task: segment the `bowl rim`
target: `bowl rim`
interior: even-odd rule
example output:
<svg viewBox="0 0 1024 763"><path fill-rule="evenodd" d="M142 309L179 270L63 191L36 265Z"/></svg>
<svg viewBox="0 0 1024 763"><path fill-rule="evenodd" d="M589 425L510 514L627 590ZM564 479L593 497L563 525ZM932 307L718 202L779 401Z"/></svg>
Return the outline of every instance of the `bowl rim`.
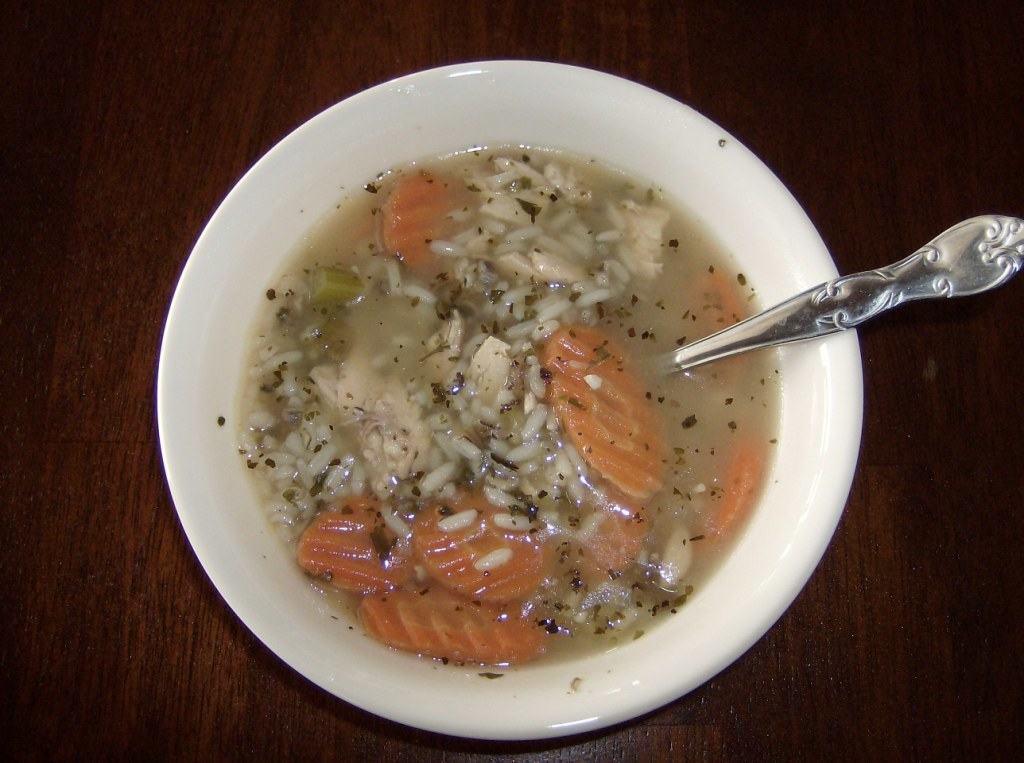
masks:
<svg viewBox="0 0 1024 763"><path fill-rule="evenodd" d="M845 431L835 434L845 439L846 462L837 466L830 490L829 511L817 520L821 528L812 544L803 549L798 568L765 602L744 637L735 639L684 684L668 681L638 699L608 708L598 716L548 726L510 729L439 719L433 707L398 708L383 706L346 692L336 683L295 662L287 647L268 627L265 614L252 611L237 593L237 581L227 580L216 562L215 541L204 536L185 499L179 460L166 437L169 418L174 415L174 392L168 387L169 364L178 352L178 328L186 302L186 290L201 258L209 255L207 245L213 231L226 223L227 209L289 147L320 124L373 99L412 86L430 78L486 74L497 77L526 73L571 76L583 86L628 88L636 96L659 101L664 108L673 109L721 135L749 159L750 169L771 185L779 200L792 206L791 212L802 220L834 272L835 267L817 231L791 193L767 166L729 133L687 105L640 84L610 74L565 64L514 60L469 62L423 70L392 79L343 99L299 125L262 156L232 187L198 236L178 280L167 312L161 342L156 384L157 417L161 456L168 487L183 529L203 569L226 604L270 651L318 686L343 699L376 714L404 724L441 733L488 739L531 739L575 734L630 720L690 692L727 667L760 639L788 608L813 573L838 525L849 491L858 454L863 414L863 379L856 333L851 331L824 341L820 352L843 368Z"/></svg>

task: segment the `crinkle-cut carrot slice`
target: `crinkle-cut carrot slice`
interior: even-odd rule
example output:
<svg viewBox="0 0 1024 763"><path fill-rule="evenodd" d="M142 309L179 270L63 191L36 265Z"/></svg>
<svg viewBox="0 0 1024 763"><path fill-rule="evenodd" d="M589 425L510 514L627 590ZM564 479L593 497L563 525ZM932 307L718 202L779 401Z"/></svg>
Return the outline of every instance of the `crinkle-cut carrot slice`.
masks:
<svg viewBox="0 0 1024 763"><path fill-rule="evenodd" d="M397 544L395 534L383 524L378 502L371 497L359 496L343 500L316 516L300 537L297 552L298 563L308 573L323 580L340 589L364 595L392 590L406 582L410 576L409 552L406 544Z"/></svg>
<svg viewBox="0 0 1024 763"><path fill-rule="evenodd" d="M364 598L358 609L358 616L366 632L372 637L391 647L428 656L466 662L497 665L521 663L535 658L545 651L545 631L540 627L523 617L516 606L511 610L491 604L469 602L435 585L424 592L403 591Z"/></svg>
<svg viewBox="0 0 1024 763"><path fill-rule="evenodd" d="M720 484L722 497L718 501L708 528L707 534L713 537L723 537L735 531L749 512L757 498L765 467L766 452L748 438L737 442L728 462L724 477Z"/></svg>
<svg viewBox="0 0 1024 763"><path fill-rule="evenodd" d="M380 213L381 239L387 252L396 256L415 271L430 271L436 264L437 258L430 248L430 241L444 238L456 232L458 225L449 215L462 208L472 200L470 194L459 180L445 176L421 172L401 177L388 194Z"/></svg>
<svg viewBox="0 0 1024 763"><path fill-rule="evenodd" d="M550 555L544 545L527 529L504 529L495 524L495 516L508 513L507 509L499 509L477 494L459 494L451 500L434 502L423 508L414 525L413 548L416 557L434 580L446 587L473 600L496 602L520 600L532 594L544 579L550 565Z"/></svg>
<svg viewBox="0 0 1024 763"><path fill-rule="evenodd" d="M577 537L584 550L586 563L603 574L620 572L633 564L642 547L650 529L646 510L634 499L627 498L613 490L605 489L607 499L594 509L594 513L583 519Z"/></svg>
<svg viewBox="0 0 1024 763"><path fill-rule="evenodd" d="M546 343L541 352L542 363L552 374L548 397L561 422L563 430L585 461L603 477L629 496L642 499L650 496L662 487L666 447L659 422L651 403L646 399L642 382L629 365L621 348L602 332L593 328L578 325L560 328Z"/></svg>

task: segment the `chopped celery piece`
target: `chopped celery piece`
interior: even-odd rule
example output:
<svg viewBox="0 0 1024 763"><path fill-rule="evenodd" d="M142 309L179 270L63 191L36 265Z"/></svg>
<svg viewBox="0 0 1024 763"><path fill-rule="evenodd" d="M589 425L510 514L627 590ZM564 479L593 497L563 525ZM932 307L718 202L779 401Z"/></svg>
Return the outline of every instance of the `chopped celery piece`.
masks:
<svg viewBox="0 0 1024 763"><path fill-rule="evenodd" d="M314 304L349 301L363 292L363 284L359 277L352 272L334 268L318 268L313 274L311 284L311 299Z"/></svg>

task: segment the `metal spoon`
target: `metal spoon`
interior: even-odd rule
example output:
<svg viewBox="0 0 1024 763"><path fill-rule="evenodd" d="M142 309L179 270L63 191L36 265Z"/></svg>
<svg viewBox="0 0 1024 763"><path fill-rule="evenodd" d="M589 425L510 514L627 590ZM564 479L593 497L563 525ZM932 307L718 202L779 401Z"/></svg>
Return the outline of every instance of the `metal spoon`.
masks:
<svg viewBox="0 0 1024 763"><path fill-rule="evenodd" d="M1003 284L1023 268L1024 262L1024 220L1007 216L986 215L968 219L953 226L908 257L889 266L842 277L820 284L758 314L660 357L655 363L663 373L674 373L749 350L816 338L854 327L902 303L920 299L964 296L987 291Z"/></svg>

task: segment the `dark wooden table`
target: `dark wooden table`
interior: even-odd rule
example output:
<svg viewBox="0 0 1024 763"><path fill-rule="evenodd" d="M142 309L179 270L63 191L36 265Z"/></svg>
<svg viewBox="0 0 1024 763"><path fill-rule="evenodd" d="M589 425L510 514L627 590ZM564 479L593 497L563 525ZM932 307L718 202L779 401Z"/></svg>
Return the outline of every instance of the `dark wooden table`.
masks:
<svg viewBox="0 0 1024 763"><path fill-rule="evenodd" d="M444 63L498 57L560 60L624 75L687 102L733 132L779 174L814 220L843 273L891 262L958 220L983 212L1024 215L1024 11L1019 3L855 6L546 2L525 3L167 4L99 3L5 4L0 16L0 505L0 752L19 758L307 758L433 760L516 754L535 760L837 758L1004 758L1021 745L1024 677L1024 511L1023 279L985 298L912 306L862 332L867 411L860 463L843 522L811 582L776 626L731 668L689 695L628 725L567 740L507 745L452 739L397 726L342 703L302 679L255 640L220 600L187 544L165 487L156 440L154 380L161 325L179 272L206 219L239 176L285 133L334 102L393 76Z"/></svg>

